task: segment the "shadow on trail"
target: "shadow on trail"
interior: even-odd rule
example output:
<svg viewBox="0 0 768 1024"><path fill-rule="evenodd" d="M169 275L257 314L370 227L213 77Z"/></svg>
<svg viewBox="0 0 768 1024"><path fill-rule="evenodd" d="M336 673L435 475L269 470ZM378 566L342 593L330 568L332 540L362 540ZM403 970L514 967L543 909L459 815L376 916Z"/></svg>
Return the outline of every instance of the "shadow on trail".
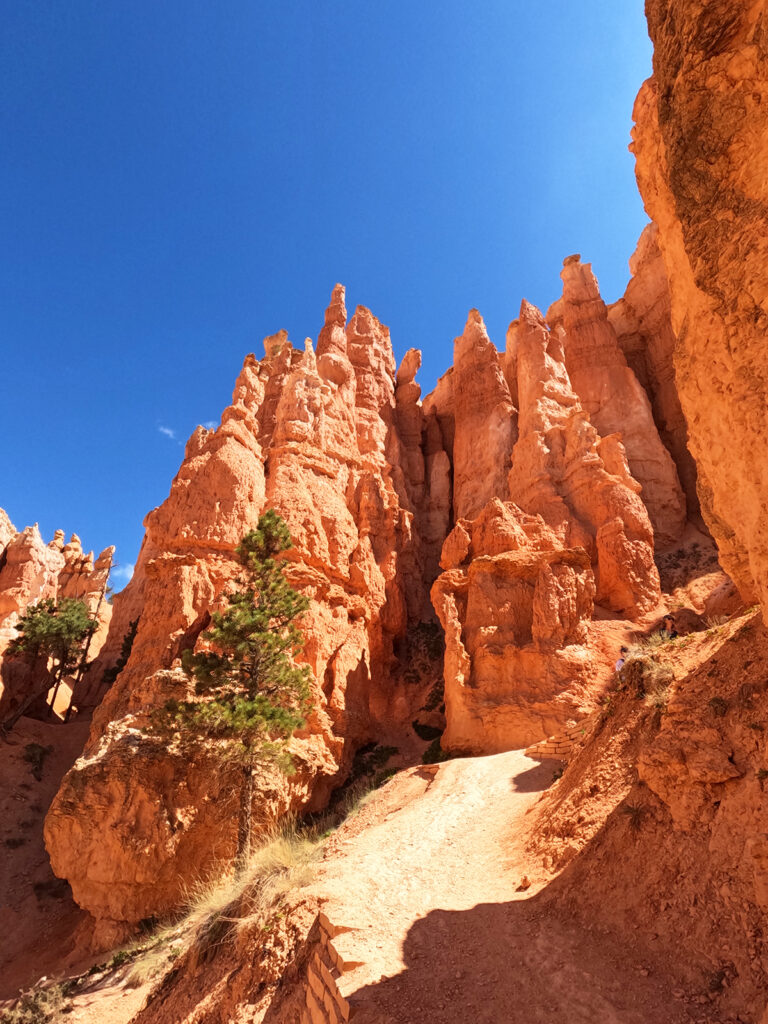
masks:
<svg viewBox="0 0 768 1024"><path fill-rule="evenodd" d="M650 955L644 938L628 929L618 932L585 923L570 912L574 891L583 881L578 863L609 829L628 827L625 814L618 805L578 857L544 888L532 895L524 893L506 903L482 903L463 911L436 909L412 924L403 946L402 957L406 967L399 973L358 989L349 1001L366 1009L360 1020L374 1024L604 1024L689 1024L720 1019L697 1005L694 1017L672 993L679 983L664 958ZM551 760L511 778L511 789L528 792L546 789L551 784L553 767Z"/></svg>
<svg viewBox="0 0 768 1024"><path fill-rule="evenodd" d="M644 978L630 952L605 935L592 934L563 915L541 892L529 899L501 904L480 904L468 911L434 910L411 926L402 951L406 967L401 973L360 989L351 997L352 1004L364 1006L378 1024L425 1022L432 1024L556 1024L671 1024L690 1020L672 994L673 981L654 972Z"/></svg>
<svg viewBox="0 0 768 1024"><path fill-rule="evenodd" d="M562 762L548 759L533 767L512 777L511 784L512 791L524 793L542 792L551 786L554 780L555 772L563 767Z"/></svg>

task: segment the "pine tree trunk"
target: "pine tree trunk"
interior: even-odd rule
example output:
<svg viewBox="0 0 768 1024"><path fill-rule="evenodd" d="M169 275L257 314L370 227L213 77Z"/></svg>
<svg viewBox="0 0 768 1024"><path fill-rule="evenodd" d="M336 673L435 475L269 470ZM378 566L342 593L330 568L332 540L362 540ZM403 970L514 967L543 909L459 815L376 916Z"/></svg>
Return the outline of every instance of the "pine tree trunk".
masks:
<svg viewBox="0 0 768 1024"><path fill-rule="evenodd" d="M12 714L0 724L0 731L6 734L12 730L19 720L34 703L40 698L45 696L51 688L52 680L49 678L42 688L31 693L26 698ZM54 680L54 686L59 681L56 676Z"/></svg>
<svg viewBox="0 0 768 1024"><path fill-rule="evenodd" d="M238 832L237 863L239 869L245 868L250 860L252 833L252 807L254 784L254 777L252 759L249 755L243 766L243 777L240 795L240 802Z"/></svg>
<svg viewBox="0 0 768 1024"><path fill-rule="evenodd" d="M92 639L97 630L95 629L88 634L82 655L79 662L73 682L72 691L69 705L64 716L64 723L68 722L70 718L74 704L77 691L82 680L85 670ZM95 611L92 613L94 621L98 624L98 615L105 596L107 584L108 575L104 587L100 593L98 602Z"/></svg>

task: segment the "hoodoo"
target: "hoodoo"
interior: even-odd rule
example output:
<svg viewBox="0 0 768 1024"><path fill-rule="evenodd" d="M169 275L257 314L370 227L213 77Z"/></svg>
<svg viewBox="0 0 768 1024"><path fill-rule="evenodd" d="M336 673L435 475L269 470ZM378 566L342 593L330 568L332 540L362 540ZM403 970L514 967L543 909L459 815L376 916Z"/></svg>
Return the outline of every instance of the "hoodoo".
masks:
<svg viewBox="0 0 768 1024"><path fill-rule="evenodd" d="M425 396L419 378L423 355L360 304L349 315L344 285L335 285L316 338L294 347L285 329L265 337L263 357L247 354L219 423L193 431L166 500L146 514L144 538L131 581L113 600L108 583L115 548L86 554L77 535L44 542L37 525L18 531L0 508L0 751L4 902L0 910L1 999L46 973L7 1019L52 1022L61 1005L72 1022L124 1024L345 1024L592 1021L641 1024L768 1024L768 822L765 811L768 628L768 475L763 471L768 391L768 4L760 0L645 0L655 64L635 103L632 147L640 191L650 220L638 241L624 295L608 306L589 263L567 256L546 313L512 295L503 349L477 309L454 312L452 363ZM58 643L56 616L74 600L83 620L75 641Z"/></svg>
<svg viewBox="0 0 768 1024"><path fill-rule="evenodd" d="M238 573L233 549L264 508L275 508L288 524L294 545L287 558L290 582L311 599L302 627L313 683L312 714L292 743L297 772L290 778L265 778L258 800L265 821L293 811L321 808L349 772L356 749L417 717L424 693L400 683L410 636L437 617L446 632L444 749L488 753L528 745L593 710L602 684L589 641L593 601L608 614L633 619L653 611L661 597L653 550L682 529L683 500L674 464L654 424L649 397L625 360L589 269L576 266L584 295L567 280L561 321L548 328L539 312L525 302L502 354L494 346L477 311L470 312L450 373L423 402L415 377L421 357L412 349L396 372L389 331L363 306L348 321L343 286L335 286L316 345L297 350L282 331L265 339L264 358L248 355L218 429L194 431L167 501L147 515L145 538L133 578L114 602L112 625L93 678L113 665L133 622L138 622L128 661L95 713L87 749L64 781L46 821L46 838L55 872L69 880L77 902L100 920L103 936L177 905L189 880L230 855L236 839L226 777L148 738L142 730L153 709L187 692L179 657L195 646ZM627 407L629 435L645 484L635 478L616 410ZM596 392L580 361L593 361L605 379ZM651 524L672 508L661 536Z"/></svg>

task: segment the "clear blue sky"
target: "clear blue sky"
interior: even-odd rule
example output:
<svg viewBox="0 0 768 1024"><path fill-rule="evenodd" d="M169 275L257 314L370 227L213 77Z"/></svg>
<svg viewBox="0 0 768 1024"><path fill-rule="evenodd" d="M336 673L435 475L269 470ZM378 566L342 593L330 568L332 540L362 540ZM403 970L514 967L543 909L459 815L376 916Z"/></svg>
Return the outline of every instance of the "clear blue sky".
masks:
<svg viewBox="0 0 768 1024"><path fill-rule="evenodd" d="M412 345L425 351L421 383L425 393L451 362L453 341L472 306L479 307L498 346L523 296L545 308L559 293L561 260L576 250L593 263L607 301L619 297L628 278L627 261L645 221L627 148L634 94L651 69L642 0L496 0L427 2L382 0L22 0L4 3L0 47L0 229L0 328L3 340L0 409L3 444L0 501L18 527L38 520L47 541L56 527L78 532L89 548L115 543L124 566L137 557L144 513L164 499L182 456L181 443L199 422L218 420L246 352L263 353L262 337L285 326L296 346L317 333L335 281L347 284L348 305L365 304L390 326L398 358Z"/></svg>

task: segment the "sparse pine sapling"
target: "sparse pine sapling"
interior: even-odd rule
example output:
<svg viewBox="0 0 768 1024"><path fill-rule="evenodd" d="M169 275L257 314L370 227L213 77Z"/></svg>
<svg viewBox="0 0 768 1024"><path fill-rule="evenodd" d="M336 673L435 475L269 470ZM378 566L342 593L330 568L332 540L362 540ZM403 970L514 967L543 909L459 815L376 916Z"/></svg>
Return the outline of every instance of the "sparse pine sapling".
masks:
<svg viewBox="0 0 768 1024"><path fill-rule="evenodd" d="M210 628L201 635L209 649L196 652L185 650L182 661L185 671L194 679L195 699L169 702L154 716L154 727L173 732L183 744L219 740L223 758L236 760L242 767L237 853L239 865L244 865L250 856L254 767L271 762L288 775L294 770L286 743L297 728L302 727L309 700L309 667L294 663L304 644L297 622L308 606L307 598L291 588L279 556L293 545L288 527L274 509L261 514L257 526L243 537L235 553L243 569L234 591L227 596L228 608L213 613Z"/></svg>
<svg viewBox="0 0 768 1024"><path fill-rule="evenodd" d="M43 684L38 688L34 688L12 715L2 723L2 730L9 732L23 714L53 686L54 690L52 704L63 676L76 668L88 639L97 627L97 623L82 600L66 598L57 603L52 599L46 599L28 607L16 625L17 636L12 640L7 650L7 656L14 658L25 658L30 662L35 673L42 668L45 676ZM53 664L52 672L48 667L51 660Z"/></svg>

